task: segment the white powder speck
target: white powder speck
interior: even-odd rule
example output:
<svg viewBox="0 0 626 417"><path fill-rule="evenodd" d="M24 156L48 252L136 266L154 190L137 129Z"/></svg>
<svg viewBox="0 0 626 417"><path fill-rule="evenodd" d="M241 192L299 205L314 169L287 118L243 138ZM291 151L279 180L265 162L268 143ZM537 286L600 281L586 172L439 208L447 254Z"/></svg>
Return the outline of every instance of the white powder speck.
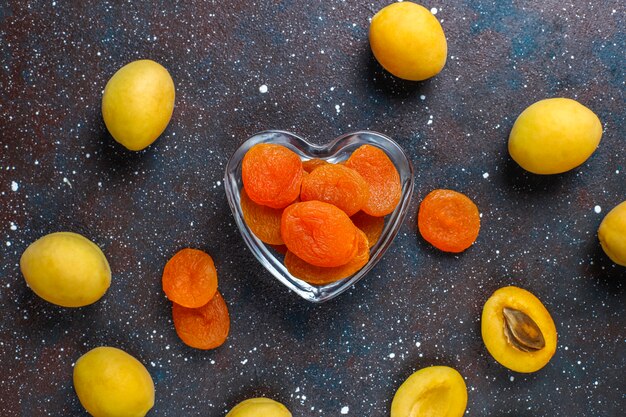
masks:
<svg viewBox="0 0 626 417"><path fill-rule="evenodd" d="M15 223L11 222L10 223L10 230L14 231L17 230L17 225Z"/></svg>
<svg viewBox="0 0 626 417"><path fill-rule="evenodd" d="M431 13L434 15L436 15L438 11L438 9L434 7L432 8L431 9Z"/></svg>
<svg viewBox="0 0 626 417"><path fill-rule="evenodd" d="M513 377L515 376L510 376L510 378L509 378L511 382L513 382L515 378Z"/></svg>
<svg viewBox="0 0 626 417"><path fill-rule="evenodd" d="M217 186L221 186L221 181L217 180L219 181L216 182Z"/></svg>
<svg viewBox="0 0 626 417"><path fill-rule="evenodd" d="M432 118L431 120L430 118L427 122L427 125L431 125L433 122Z"/></svg>
<svg viewBox="0 0 626 417"><path fill-rule="evenodd" d="M343 415L345 415L349 413L349 408L348 406L344 406L343 408L342 406L341 413Z"/></svg>
<svg viewBox="0 0 626 417"><path fill-rule="evenodd" d="M486 179L489 177L489 173L488 172L484 172L486 173L483 173L483 178Z"/></svg>
<svg viewBox="0 0 626 417"><path fill-rule="evenodd" d="M421 345L421 342L417 341L419 342L416 342L416 347L418 347L418 349Z"/></svg>
<svg viewBox="0 0 626 417"><path fill-rule="evenodd" d="M7 241L6 244L7 247L11 246L11 242L9 241Z"/></svg>
<svg viewBox="0 0 626 417"><path fill-rule="evenodd" d="M618 174L621 172L618 170L616 170L615 173Z"/></svg>
<svg viewBox="0 0 626 417"><path fill-rule="evenodd" d="M601 206L597 205L594 208L594 212L598 214L601 213Z"/></svg>
<svg viewBox="0 0 626 417"><path fill-rule="evenodd" d="M11 190L15 192L18 191L19 185L17 182L13 181L11 183Z"/></svg>
<svg viewBox="0 0 626 417"><path fill-rule="evenodd" d="M335 105L335 109L338 114L340 113L340 105L336 104L338 105Z"/></svg>
<svg viewBox="0 0 626 417"><path fill-rule="evenodd" d="M268 91L268 86L264 84L259 87L259 92L263 94L267 93Z"/></svg>
<svg viewBox="0 0 626 417"><path fill-rule="evenodd" d="M245 360L241 361L241 364L244 365L248 362L248 359L243 359Z"/></svg>
<svg viewBox="0 0 626 417"><path fill-rule="evenodd" d="M71 189L72 187L71 182L67 179L69 178L64 177L63 180L63 182L67 184Z"/></svg>
<svg viewBox="0 0 626 417"><path fill-rule="evenodd" d="M395 358L395 353L391 353L387 356L392 359Z"/></svg>
<svg viewBox="0 0 626 417"><path fill-rule="evenodd" d="M427 99L426 98L426 96L424 95L420 95L420 99L423 100Z"/></svg>

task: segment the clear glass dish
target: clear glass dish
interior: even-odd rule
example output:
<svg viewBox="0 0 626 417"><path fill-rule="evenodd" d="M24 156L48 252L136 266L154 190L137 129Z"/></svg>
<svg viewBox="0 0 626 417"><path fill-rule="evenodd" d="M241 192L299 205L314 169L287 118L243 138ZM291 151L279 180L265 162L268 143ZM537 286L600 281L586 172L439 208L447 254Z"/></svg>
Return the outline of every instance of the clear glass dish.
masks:
<svg viewBox="0 0 626 417"><path fill-rule="evenodd" d="M249 138L237 149L228 162L225 173L224 184L228 201L237 225L245 242L259 262L279 281L304 299L316 303L327 301L339 295L365 276L383 256L397 234L407 213L413 190L414 181L412 164L400 146L387 136L371 131L361 131L342 135L326 145L320 146L312 144L294 134L284 131L271 130L258 133ZM259 143L271 143L283 145L294 151L304 160L317 158L336 163L347 160L354 150L366 143L383 149L395 165L400 175L402 187L402 197L396 209L385 218L385 224L380 240L370 249L370 261L354 275L326 285L313 285L292 276L282 262L283 256L257 238L245 224L240 203L240 193L242 188L241 169L243 157L250 148Z"/></svg>

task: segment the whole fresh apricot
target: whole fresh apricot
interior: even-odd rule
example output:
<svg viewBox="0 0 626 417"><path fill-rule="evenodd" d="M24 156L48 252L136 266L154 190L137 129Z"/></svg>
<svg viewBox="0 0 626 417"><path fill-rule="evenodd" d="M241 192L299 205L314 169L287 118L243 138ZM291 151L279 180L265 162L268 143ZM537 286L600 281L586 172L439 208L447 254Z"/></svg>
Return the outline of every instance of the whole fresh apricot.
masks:
<svg viewBox="0 0 626 417"><path fill-rule="evenodd" d="M534 103L523 111L515 122L509 137L508 147L511 157L524 169L536 174L556 174L568 171L584 163L592 154L599 145L602 134L602 125L599 119L591 110L574 100L563 98L551 98Z"/></svg>
<svg viewBox="0 0 626 417"><path fill-rule="evenodd" d="M425 80L438 74L444 67L447 57L447 44L444 32L439 22L429 10L415 3L405 1L388 5L375 14L371 21L369 33L370 45L374 56L383 67L392 74L403 79L415 81Z"/></svg>
<svg viewBox="0 0 626 417"><path fill-rule="evenodd" d="M482 337L487 349L494 359L504 366L514 371L522 373L529 373L537 371L547 364L555 353L557 344L557 333L555 325L550 314L538 298L526 290L512 286L497 289L484 305L481 320L481 327Z"/></svg>
<svg viewBox="0 0 626 417"><path fill-rule="evenodd" d="M118 70L111 78L106 85L102 101L102 115L107 128L115 140L130 150L138 151L144 149L155 141L167 127L173 112L175 97L175 89L173 81L167 70L159 64L150 60L139 60L130 63Z"/></svg>
<svg viewBox="0 0 626 417"><path fill-rule="evenodd" d="M604 218L598 230L598 235L602 248L609 258L615 263L622 266L626 266L626 200L612 209Z"/></svg>
<svg viewBox="0 0 626 417"><path fill-rule="evenodd" d="M94 303L104 295L110 285L111 273L108 261L98 246L86 238L78 234L70 232L57 232L45 236L32 243L23 253L20 260L20 268L25 279L30 288L40 297L54 304L66 307L79 307Z"/></svg>
<svg viewBox="0 0 626 417"><path fill-rule="evenodd" d="M282 404L267 398L251 398L253 399L248 399L236 405L225 417L292 417L292 415L288 409Z"/></svg>
<svg viewBox="0 0 626 417"><path fill-rule="evenodd" d="M411 417L426 416L449 417L462 417L465 412L468 398L466 385L462 376L455 369L445 366L432 366L420 370L411 375L398 389L393 399L391 407L391 417Z"/></svg>
<svg viewBox="0 0 626 417"><path fill-rule="evenodd" d="M153 407L155 394L152 378L144 366L135 358L122 350L111 347L98 347L88 352L79 358L75 365L73 373L74 388L83 407L94 417L143 417Z"/></svg>

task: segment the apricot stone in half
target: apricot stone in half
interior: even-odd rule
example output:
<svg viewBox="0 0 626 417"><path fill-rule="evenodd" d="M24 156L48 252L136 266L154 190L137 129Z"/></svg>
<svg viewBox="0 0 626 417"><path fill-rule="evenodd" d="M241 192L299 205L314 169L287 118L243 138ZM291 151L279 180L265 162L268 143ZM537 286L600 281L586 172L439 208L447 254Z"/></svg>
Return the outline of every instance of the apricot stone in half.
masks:
<svg viewBox="0 0 626 417"><path fill-rule="evenodd" d="M486 302L483 309L481 321L482 338L490 354L502 365L516 372L527 373L535 372L545 366L555 353L557 344L557 334L555 325L550 314L538 298L526 290L512 286L500 288Z"/></svg>
<svg viewBox="0 0 626 417"><path fill-rule="evenodd" d="M426 416L449 417L460 417L464 415L467 403L467 388L462 376L455 369L445 366L432 366L420 370L411 375L398 389L393 399L391 407L391 417L407 417Z"/></svg>

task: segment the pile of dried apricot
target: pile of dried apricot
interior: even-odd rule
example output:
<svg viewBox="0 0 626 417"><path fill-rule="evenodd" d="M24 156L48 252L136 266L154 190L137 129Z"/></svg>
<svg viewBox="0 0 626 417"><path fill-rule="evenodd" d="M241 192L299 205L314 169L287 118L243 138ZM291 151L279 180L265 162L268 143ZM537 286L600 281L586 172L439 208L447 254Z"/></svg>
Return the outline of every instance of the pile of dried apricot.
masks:
<svg viewBox="0 0 626 417"><path fill-rule="evenodd" d="M205 350L217 348L224 343L228 335L230 327L230 319L227 306L223 298L217 289L218 282L216 269L212 257L201 250L186 248L175 254L167 263L164 269L162 279L162 287L169 300L173 302L172 312L174 325L178 335L184 343L191 347Z"/></svg>
<svg viewBox="0 0 626 417"><path fill-rule="evenodd" d="M369 260L369 251L380 238L384 225L384 217L394 211L400 200L402 193L400 176L394 164L383 150L371 145L364 145L356 149L343 164L335 164L319 159L302 161L296 153L282 145L264 143L253 146L245 155L242 162L242 175L243 187L239 198L245 222L254 235L268 245L286 245L284 264L292 275L313 285L323 285L351 276L362 268ZM275 249L281 253L280 246Z"/></svg>

